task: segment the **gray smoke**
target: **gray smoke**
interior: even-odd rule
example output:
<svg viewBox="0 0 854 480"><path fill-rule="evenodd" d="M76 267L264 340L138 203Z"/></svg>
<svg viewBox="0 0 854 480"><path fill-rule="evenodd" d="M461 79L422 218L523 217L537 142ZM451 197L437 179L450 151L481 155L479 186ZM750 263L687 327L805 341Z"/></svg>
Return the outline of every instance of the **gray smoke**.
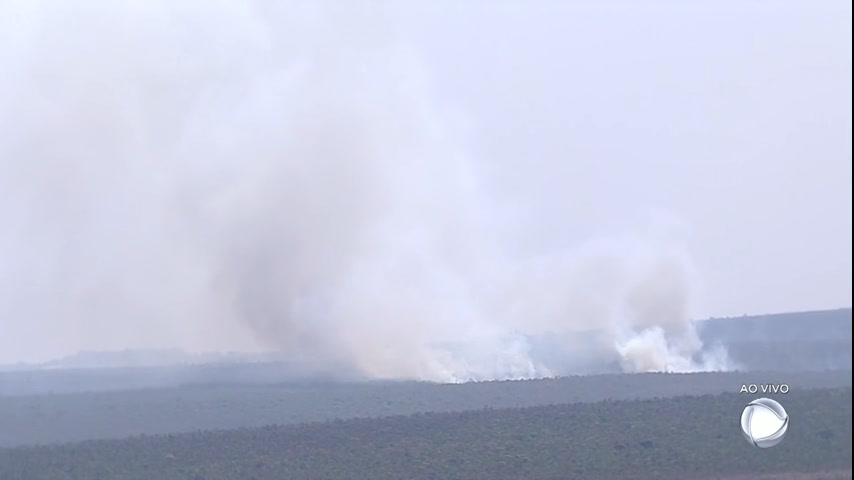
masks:
<svg viewBox="0 0 854 480"><path fill-rule="evenodd" d="M0 336L21 338L3 344L14 358L34 358L82 349L178 346L192 350L271 350L317 368L353 368L370 377L455 381L549 376L570 372L594 355L617 360L627 371L726 369L726 352L706 353L690 320L696 277L677 241L645 227L639 235L596 241L532 259L518 256L503 238L502 213L479 180L488 160L468 157L463 126L431 87L428 72L415 53L399 41L376 3L357 9L344 3L153 2L2 3L0 9L0 190L3 194L0 279ZM551 357L535 350L533 336L588 330L600 332L594 353L567 337L561 344L569 356Z"/></svg>

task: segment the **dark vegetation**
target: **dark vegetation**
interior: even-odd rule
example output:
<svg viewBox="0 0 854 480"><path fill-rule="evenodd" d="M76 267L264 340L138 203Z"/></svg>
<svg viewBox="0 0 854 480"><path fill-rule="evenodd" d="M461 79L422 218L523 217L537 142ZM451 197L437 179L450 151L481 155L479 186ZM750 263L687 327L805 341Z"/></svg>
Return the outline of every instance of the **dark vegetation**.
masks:
<svg viewBox="0 0 854 480"><path fill-rule="evenodd" d="M830 369L851 369L852 361L852 346L849 340L839 340L835 341L790 341L774 343L744 342L732 342L726 347L731 359L741 366L747 366L752 370L802 371Z"/></svg>
<svg viewBox="0 0 854 480"><path fill-rule="evenodd" d="M175 365L167 366L140 366L97 368L91 367L84 368L28 369L22 367L15 370L0 371L0 396L21 395L36 395L129 390L176 387L189 384L232 383L250 384L291 383L297 382L306 383L352 381L359 379L354 375L343 373L336 375L312 372L292 363L263 361L251 363L247 362Z"/></svg>
<svg viewBox="0 0 854 480"><path fill-rule="evenodd" d="M452 385L412 382L379 382L357 383L308 382L267 385L188 385L178 388L33 396L0 396L0 447L96 439L120 438L140 434L159 434L321 421L339 418L407 415L419 412L441 412L475 410L486 407L505 408L599 401L607 399L637 399L737 392L744 383L786 383L795 391L809 388L851 386L851 371L791 373L752 372L742 373L603 375L524 381L487 382Z"/></svg>
<svg viewBox="0 0 854 480"><path fill-rule="evenodd" d="M739 341L764 343L836 341L845 340L850 343L852 338L852 308L842 308L842 309L771 314L739 317L716 318L698 322L702 337L707 342L717 342L728 343Z"/></svg>
<svg viewBox="0 0 854 480"><path fill-rule="evenodd" d="M150 366L37 370L24 366L0 372L0 480L214 479L402 479L604 479L851 480L852 401L851 396L851 309L700 321L700 332L707 345L723 344L745 372L690 374L597 375L538 380L439 385L430 383L353 381L353 375L319 376L296 365L278 362L217 361L202 365ZM790 433L782 444L766 451L750 446L741 436L738 421L743 404L758 395L737 395L741 384L787 383L792 393L778 396L792 416ZM151 357L123 351L120 355L95 353L60 361L80 366ZM531 338L532 344L562 359L565 338ZM592 359L589 371L609 371L615 367L582 351L581 357ZM596 347L595 331L568 343Z"/></svg>
<svg viewBox="0 0 854 480"><path fill-rule="evenodd" d="M837 369L850 370L852 363L852 309L843 309L716 319L699 322L699 330L705 343L725 345L731 359L747 370L807 371L812 370Z"/></svg>
<svg viewBox="0 0 854 480"><path fill-rule="evenodd" d="M377 419L352 419L306 424L86 442L65 445L0 449L0 478L7 480L30 479L52 480L91 479L258 479L414 479L528 479L669 479L762 478L758 474L788 473L764 478L836 478L851 470L852 432L851 388L796 390L781 398L792 419L789 433L781 445L763 450L751 446L741 437L738 418L748 397L735 393L632 401L612 401L507 409L490 409L453 413L426 413ZM808 476L789 472L833 472Z"/></svg>
<svg viewBox="0 0 854 480"><path fill-rule="evenodd" d="M738 475L716 476L710 478L730 480L852 480L852 472L850 468L848 470L830 471L803 473L794 473L790 472L780 473L760 474Z"/></svg>

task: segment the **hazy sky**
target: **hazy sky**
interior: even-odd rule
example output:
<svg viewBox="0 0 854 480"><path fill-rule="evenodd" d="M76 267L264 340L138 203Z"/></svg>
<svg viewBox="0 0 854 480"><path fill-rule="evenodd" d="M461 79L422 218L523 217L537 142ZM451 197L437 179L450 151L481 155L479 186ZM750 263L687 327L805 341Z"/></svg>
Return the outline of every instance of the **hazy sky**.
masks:
<svg viewBox="0 0 854 480"><path fill-rule="evenodd" d="M0 1L0 196L0 362L43 359L84 349L160 346L241 348L267 338L283 349L346 351L363 336L395 340L404 331L433 340L463 332L519 328L520 320L458 322L462 311L476 319L510 307L505 292L537 291L516 266L610 244L611 254L636 260L634 238L667 237L690 272L691 302L680 314L699 318L852 306L851 2L704 2L365 2L365 9L319 8L238 1L116 4L68 3ZM522 311L564 318L595 307L554 298L577 295L587 267L543 276L569 285L542 297L528 292ZM414 278L421 294L397 290L388 301L356 302ZM407 323L350 321L379 316L413 318ZM477 290L483 279L498 276L516 281ZM332 342L319 338L343 325L352 328ZM429 254L415 260L408 252L422 247ZM298 319L278 324L276 314ZM456 299L435 307L437 297ZM305 164L281 159L310 158Z"/></svg>
<svg viewBox="0 0 854 480"><path fill-rule="evenodd" d="M705 287L703 315L733 315L850 306L852 286L851 162L851 2L605 2L497 2L502 8L487 8L485 2L464 2L468 7L445 11L439 6L410 13L411 35L427 57L445 94L471 119L475 133L471 148L495 167L494 180L509 202L522 197L529 207L518 218L528 228L531 245L556 245L623 228L652 210L666 212L684 223L690 248Z"/></svg>

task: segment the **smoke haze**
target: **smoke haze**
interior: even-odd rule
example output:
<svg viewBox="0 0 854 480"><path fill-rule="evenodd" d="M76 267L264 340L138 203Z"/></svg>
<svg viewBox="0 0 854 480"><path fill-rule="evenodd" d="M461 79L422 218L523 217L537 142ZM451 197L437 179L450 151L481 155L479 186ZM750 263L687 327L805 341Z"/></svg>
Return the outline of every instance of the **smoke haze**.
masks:
<svg viewBox="0 0 854 480"><path fill-rule="evenodd" d="M354 369L369 377L455 381L542 377L573 372L576 365L554 364L532 348L530 336L571 331L600 331L596 354L628 371L684 371L728 369L726 352L702 344L692 323L704 286L682 239L686 229L664 212L655 212L619 232L531 256L517 253L512 238L514 212L536 217L535 206L518 203L510 207L485 184L490 158L476 158L467 144L468 121L438 94L426 64L396 33L377 3L362 9L337 4L224 2L153 2L62 4L4 3L0 10L0 140L0 229L0 336L18 335L27 341L3 341L4 358L41 359L86 348L182 347L191 350L269 350L320 369ZM564 346L582 364L584 347L567 342ZM571 217L548 220L571 223Z"/></svg>

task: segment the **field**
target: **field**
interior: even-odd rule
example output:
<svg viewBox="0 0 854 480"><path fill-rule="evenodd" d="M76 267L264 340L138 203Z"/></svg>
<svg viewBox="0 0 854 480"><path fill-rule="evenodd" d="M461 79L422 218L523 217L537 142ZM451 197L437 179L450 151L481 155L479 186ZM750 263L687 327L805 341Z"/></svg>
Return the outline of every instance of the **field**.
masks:
<svg viewBox="0 0 854 480"><path fill-rule="evenodd" d="M852 464L851 309L845 310L710 321L702 327L706 341L726 344L732 355L749 371L722 373L597 374L524 381L477 382L449 385L420 382L385 382L298 376L290 366L278 362L100 368L10 369L0 372L0 480L218 480L223 479L482 480L635 479L666 480L850 480ZM770 395L783 403L792 418L789 433L781 445L765 450L751 446L742 437L738 419L745 403L759 396L738 393L743 384L785 383L791 388L787 395ZM81 360L101 362L104 357L96 353Z"/></svg>
<svg viewBox="0 0 854 480"><path fill-rule="evenodd" d="M387 479L689 479L734 478L738 475L784 473L791 476L792 472L848 472L851 468L852 430L851 387L795 390L782 398L793 422L784 443L764 451L751 446L741 437L738 420L747 397L736 393L625 401L606 401L521 408L490 409L443 413L428 413L372 419L353 419L284 426L273 426L161 436L148 436L106 441L90 441L64 445L0 449L0 478L11 480L35 478L49 480L112 478L133 479ZM801 478L823 478L817 474Z"/></svg>
<svg viewBox="0 0 854 480"><path fill-rule="evenodd" d="M226 384L187 385L183 387L54 395L10 396L0 397L0 447L97 439L119 438L142 434L162 434L283 424L303 423L356 417L365 418L415 414L421 412L450 412L492 408L496 409L617 400L646 399L684 395L702 395L738 392L742 384L761 383L786 383L795 391L810 388L851 386L851 371L826 372L779 373L767 372L682 374L598 375L527 381L488 382L448 385L414 382L371 382L349 383L321 382L295 382L265 385Z"/></svg>

